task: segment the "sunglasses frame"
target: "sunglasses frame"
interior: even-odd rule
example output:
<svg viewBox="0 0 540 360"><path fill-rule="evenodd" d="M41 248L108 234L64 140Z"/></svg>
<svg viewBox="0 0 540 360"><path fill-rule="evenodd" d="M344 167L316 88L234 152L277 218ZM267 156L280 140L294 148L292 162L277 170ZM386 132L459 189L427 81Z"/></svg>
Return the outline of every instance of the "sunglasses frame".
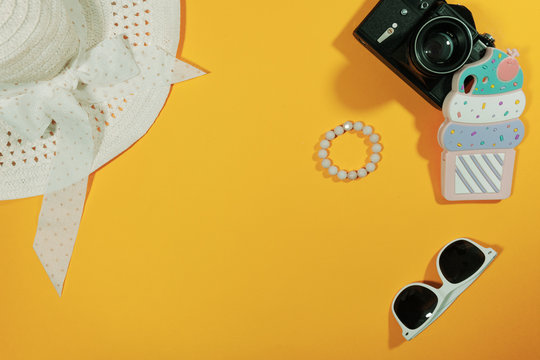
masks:
<svg viewBox="0 0 540 360"><path fill-rule="evenodd" d="M474 282L493 260L497 256L497 252L491 248L485 248L473 241L467 238L459 238L450 242L441 249L438 254L436 263L439 276L442 282L441 288L436 288L427 284L418 282L408 284L399 290L392 302L392 311L395 318L402 329L402 335L408 341L414 338L438 318L457 298L464 291ZM450 282L444 277L440 268L440 256L449 245L462 240L469 242L481 250L485 257L484 262L475 273L468 278L459 283L454 284ZM395 312L394 307L395 301L404 290L415 285L430 289L437 297L437 304L431 316L422 325L415 329L410 329L403 324Z"/></svg>

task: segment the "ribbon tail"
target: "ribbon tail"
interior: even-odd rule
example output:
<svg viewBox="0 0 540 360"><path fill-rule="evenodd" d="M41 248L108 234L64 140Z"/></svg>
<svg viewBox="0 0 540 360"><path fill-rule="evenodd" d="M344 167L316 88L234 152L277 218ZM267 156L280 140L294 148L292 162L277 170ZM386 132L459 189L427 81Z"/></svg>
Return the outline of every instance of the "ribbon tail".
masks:
<svg viewBox="0 0 540 360"><path fill-rule="evenodd" d="M118 38L114 38L99 45L91 51L86 63L83 63L79 69L79 74L87 84L77 89L77 97L89 103L98 103L117 96L128 94L134 91L145 90L162 86L168 86L206 74L193 66L175 58L160 47L150 45L143 48L126 48L124 42ZM118 58L112 57L116 60L106 61L104 65L101 63L109 57L101 54L117 54ZM114 75L114 79L109 78ZM117 51L108 51L113 49Z"/></svg>
<svg viewBox="0 0 540 360"><path fill-rule="evenodd" d="M82 215L86 196L87 185L88 177L70 186L58 191L47 193L44 197L38 223L38 228L33 247L44 268L59 296L61 296L67 272L71 258Z"/></svg>
<svg viewBox="0 0 540 360"><path fill-rule="evenodd" d="M53 161L48 184L43 200L34 244L34 248L57 292L61 296L67 272L81 219L86 196L88 177L91 171L94 153L94 145L88 115L80 106L76 99L66 92L57 92L55 100L63 105L57 108L51 108L51 115L57 123L57 151Z"/></svg>
<svg viewBox="0 0 540 360"><path fill-rule="evenodd" d="M206 74L205 72L187 63L177 59L176 58L173 67L173 75L171 79L173 83L177 83L195 78Z"/></svg>

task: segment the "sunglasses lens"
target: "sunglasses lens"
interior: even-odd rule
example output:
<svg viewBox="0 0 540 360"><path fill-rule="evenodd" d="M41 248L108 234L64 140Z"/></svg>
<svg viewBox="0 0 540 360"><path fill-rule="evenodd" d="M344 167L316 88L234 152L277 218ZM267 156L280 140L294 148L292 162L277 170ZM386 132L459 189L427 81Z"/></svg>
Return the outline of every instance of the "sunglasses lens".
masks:
<svg viewBox="0 0 540 360"><path fill-rule="evenodd" d="M438 303L438 299L435 293L429 289L418 285L413 285L406 288L399 294L394 303L394 312L402 323L408 328L413 330L419 327L431 317Z"/></svg>
<svg viewBox="0 0 540 360"><path fill-rule="evenodd" d="M482 251L475 245L465 240L458 240L444 249L439 258L439 267L444 277L450 282L456 284L461 282L467 279L477 271L483 264L485 260L485 257Z"/></svg>

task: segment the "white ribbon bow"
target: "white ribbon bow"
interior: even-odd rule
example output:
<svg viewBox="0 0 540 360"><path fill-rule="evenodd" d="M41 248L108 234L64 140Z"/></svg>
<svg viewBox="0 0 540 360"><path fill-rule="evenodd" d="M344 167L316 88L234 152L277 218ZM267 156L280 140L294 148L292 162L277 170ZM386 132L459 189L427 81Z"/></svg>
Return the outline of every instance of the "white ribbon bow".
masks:
<svg viewBox="0 0 540 360"><path fill-rule="evenodd" d="M140 71L131 52L120 37L100 42L96 47L81 55L77 65L66 68L61 74L49 81L45 81L11 85L6 83L3 87L0 101L5 109L9 109L8 116L3 117L5 121L21 134L30 140L35 140L41 136L49 125L52 119L59 119L76 117L81 123L89 115L81 108L80 103L99 103L107 100L107 88L133 78L138 75Z"/></svg>
<svg viewBox="0 0 540 360"><path fill-rule="evenodd" d="M103 41L89 51L84 51L85 34L79 25L78 30L81 46L79 53L70 63L65 70L52 80L18 84L0 84L0 120L4 121L23 137L31 141L39 139L54 120L56 127L56 156L53 161L46 192L44 197L34 244L34 248L59 295L61 295L81 217L86 195L87 177L92 171L94 156L97 152L92 135L92 127L89 115L82 105L98 104L115 97L125 96L142 88L146 90L175 83L202 75L202 71L180 61L160 48L151 45L137 50L119 37ZM77 1L65 0L78 9L78 13L73 15L77 22L84 22Z"/></svg>
<svg viewBox="0 0 540 360"><path fill-rule="evenodd" d="M80 104L93 104L106 101L111 88L121 86L125 88L130 84L126 82L140 74L139 68L131 52L121 38L115 38L102 42L87 52L83 53L59 75L52 80L20 84L6 84L0 87L0 105L4 109L1 118L17 132L30 141L34 141L44 134L54 118L57 128L57 157L54 162L46 192L58 191L83 179L91 172L94 155L94 144L89 116Z"/></svg>

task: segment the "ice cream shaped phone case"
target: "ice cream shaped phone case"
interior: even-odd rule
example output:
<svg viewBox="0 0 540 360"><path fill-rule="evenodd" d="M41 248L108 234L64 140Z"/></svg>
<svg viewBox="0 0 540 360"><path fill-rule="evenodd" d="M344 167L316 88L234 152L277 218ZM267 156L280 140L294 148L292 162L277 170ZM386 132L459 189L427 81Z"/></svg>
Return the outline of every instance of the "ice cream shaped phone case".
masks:
<svg viewBox="0 0 540 360"><path fill-rule="evenodd" d="M448 200L454 201L506 199L511 193L515 156L515 148L524 138L524 126L519 118L524 111L525 103L525 96L522 90L523 82L523 73L516 58L519 54L515 50L504 52L495 48L488 48L485 55L480 61L467 65L453 76L452 90L445 99L443 106L444 122L439 131L438 142L444 150L442 154L442 194Z"/></svg>

